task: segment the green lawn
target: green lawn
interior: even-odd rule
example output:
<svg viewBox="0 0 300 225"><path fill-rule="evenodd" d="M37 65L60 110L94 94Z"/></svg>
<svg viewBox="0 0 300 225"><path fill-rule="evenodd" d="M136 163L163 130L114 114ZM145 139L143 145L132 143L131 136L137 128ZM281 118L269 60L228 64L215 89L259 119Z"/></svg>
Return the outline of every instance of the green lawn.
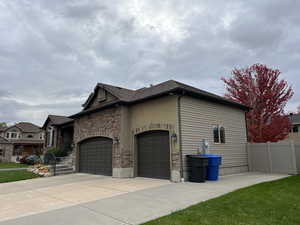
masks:
<svg viewBox="0 0 300 225"><path fill-rule="evenodd" d="M25 168L29 166L25 164L15 163L0 163L0 169L13 168Z"/></svg>
<svg viewBox="0 0 300 225"><path fill-rule="evenodd" d="M0 183L3 183L16 181L30 179L40 177L40 176L28 171L24 170L21 170L17 171L0 171Z"/></svg>
<svg viewBox="0 0 300 225"><path fill-rule="evenodd" d="M259 184L230 193L221 197L210 200L193 206L186 209L147 223L144 225L300 225L300 175L296 176L290 177L281 180Z"/></svg>

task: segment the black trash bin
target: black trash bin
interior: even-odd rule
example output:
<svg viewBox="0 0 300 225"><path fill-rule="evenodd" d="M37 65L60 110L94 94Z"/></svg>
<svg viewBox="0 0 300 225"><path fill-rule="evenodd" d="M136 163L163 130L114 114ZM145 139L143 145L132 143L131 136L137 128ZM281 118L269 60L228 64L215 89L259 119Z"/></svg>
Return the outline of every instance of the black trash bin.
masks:
<svg viewBox="0 0 300 225"><path fill-rule="evenodd" d="M203 156L199 155L187 155L187 161L189 169L189 181L192 182L196 182L200 183L201 182L205 182L206 178L208 162L208 157Z"/></svg>

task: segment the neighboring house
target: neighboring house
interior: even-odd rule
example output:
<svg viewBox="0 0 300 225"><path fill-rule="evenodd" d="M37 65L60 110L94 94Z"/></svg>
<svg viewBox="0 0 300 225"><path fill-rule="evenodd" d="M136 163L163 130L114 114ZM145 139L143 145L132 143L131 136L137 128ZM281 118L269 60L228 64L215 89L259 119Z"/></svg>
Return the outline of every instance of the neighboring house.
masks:
<svg viewBox="0 0 300 225"><path fill-rule="evenodd" d="M43 130L39 127L31 123L21 122L6 128L1 132L1 146L5 146L4 150L2 154L2 159L6 158L5 161L15 161L18 156L22 156L42 153L43 146L44 140L44 134Z"/></svg>
<svg viewBox="0 0 300 225"><path fill-rule="evenodd" d="M0 127L0 137L3 137L4 136L4 132L6 128L7 127Z"/></svg>
<svg viewBox="0 0 300 225"><path fill-rule="evenodd" d="M74 121L74 145L75 149L73 153L76 171L86 173L109 175L115 177L133 177L137 176L144 177L170 179L178 183L182 178L187 179L188 168L186 164L186 155L197 153L201 148L202 142L205 138L210 143L210 152L223 156L223 163L221 167L221 174L230 174L248 171L248 164L246 146L246 131L245 112L250 109L246 106L242 105L224 98L181 83L171 80L160 84L136 90L132 90L105 84L99 83L83 105L83 110L71 117Z"/></svg>
<svg viewBox="0 0 300 225"><path fill-rule="evenodd" d="M0 162L10 162L12 157L13 149L13 144L12 144L7 140L4 138L0 136Z"/></svg>
<svg viewBox="0 0 300 225"><path fill-rule="evenodd" d="M67 118L69 117L54 115L49 115L46 120L43 126L43 130L44 130L46 134L45 141L45 149L50 150L48 149L56 148L66 152L71 152L72 150L73 138L74 133L73 124L73 119Z"/></svg>
<svg viewBox="0 0 300 225"><path fill-rule="evenodd" d="M300 141L300 114L290 114L289 116L291 123L292 127L290 131L289 137L288 138L289 140Z"/></svg>

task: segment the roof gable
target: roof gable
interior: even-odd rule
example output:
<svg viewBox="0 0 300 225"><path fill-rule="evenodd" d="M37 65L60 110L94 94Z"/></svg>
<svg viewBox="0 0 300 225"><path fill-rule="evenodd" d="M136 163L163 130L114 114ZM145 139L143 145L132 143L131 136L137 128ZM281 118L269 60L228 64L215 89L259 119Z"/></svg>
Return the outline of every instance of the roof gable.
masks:
<svg viewBox="0 0 300 225"><path fill-rule="evenodd" d="M101 83L98 83L94 90L90 95L87 100L82 106L84 107L84 110L86 110L93 107L105 104L109 102L116 101L130 101L130 98L134 95L135 91L123 88L110 85Z"/></svg>

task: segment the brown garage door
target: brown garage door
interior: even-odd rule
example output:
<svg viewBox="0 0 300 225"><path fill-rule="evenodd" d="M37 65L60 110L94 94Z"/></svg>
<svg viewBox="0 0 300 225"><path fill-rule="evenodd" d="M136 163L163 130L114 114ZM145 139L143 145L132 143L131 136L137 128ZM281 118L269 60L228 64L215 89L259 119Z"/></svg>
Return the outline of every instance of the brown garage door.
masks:
<svg viewBox="0 0 300 225"><path fill-rule="evenodd" d="M80 144L79 159L79 171L83 173L87 173L112 176L112 140L108 138L101 137L89 139Z"/></svg>
<svg viewBox="0 0 300 225"><path fill-rule="evenodd" d="M138 135L137 139L138 145L138 153L137 151L138 159L138 176L143 177L155 178L166 179L170 179L170 154L169 137L169 133L165 131L153 131L144 133Z"/></svg>

